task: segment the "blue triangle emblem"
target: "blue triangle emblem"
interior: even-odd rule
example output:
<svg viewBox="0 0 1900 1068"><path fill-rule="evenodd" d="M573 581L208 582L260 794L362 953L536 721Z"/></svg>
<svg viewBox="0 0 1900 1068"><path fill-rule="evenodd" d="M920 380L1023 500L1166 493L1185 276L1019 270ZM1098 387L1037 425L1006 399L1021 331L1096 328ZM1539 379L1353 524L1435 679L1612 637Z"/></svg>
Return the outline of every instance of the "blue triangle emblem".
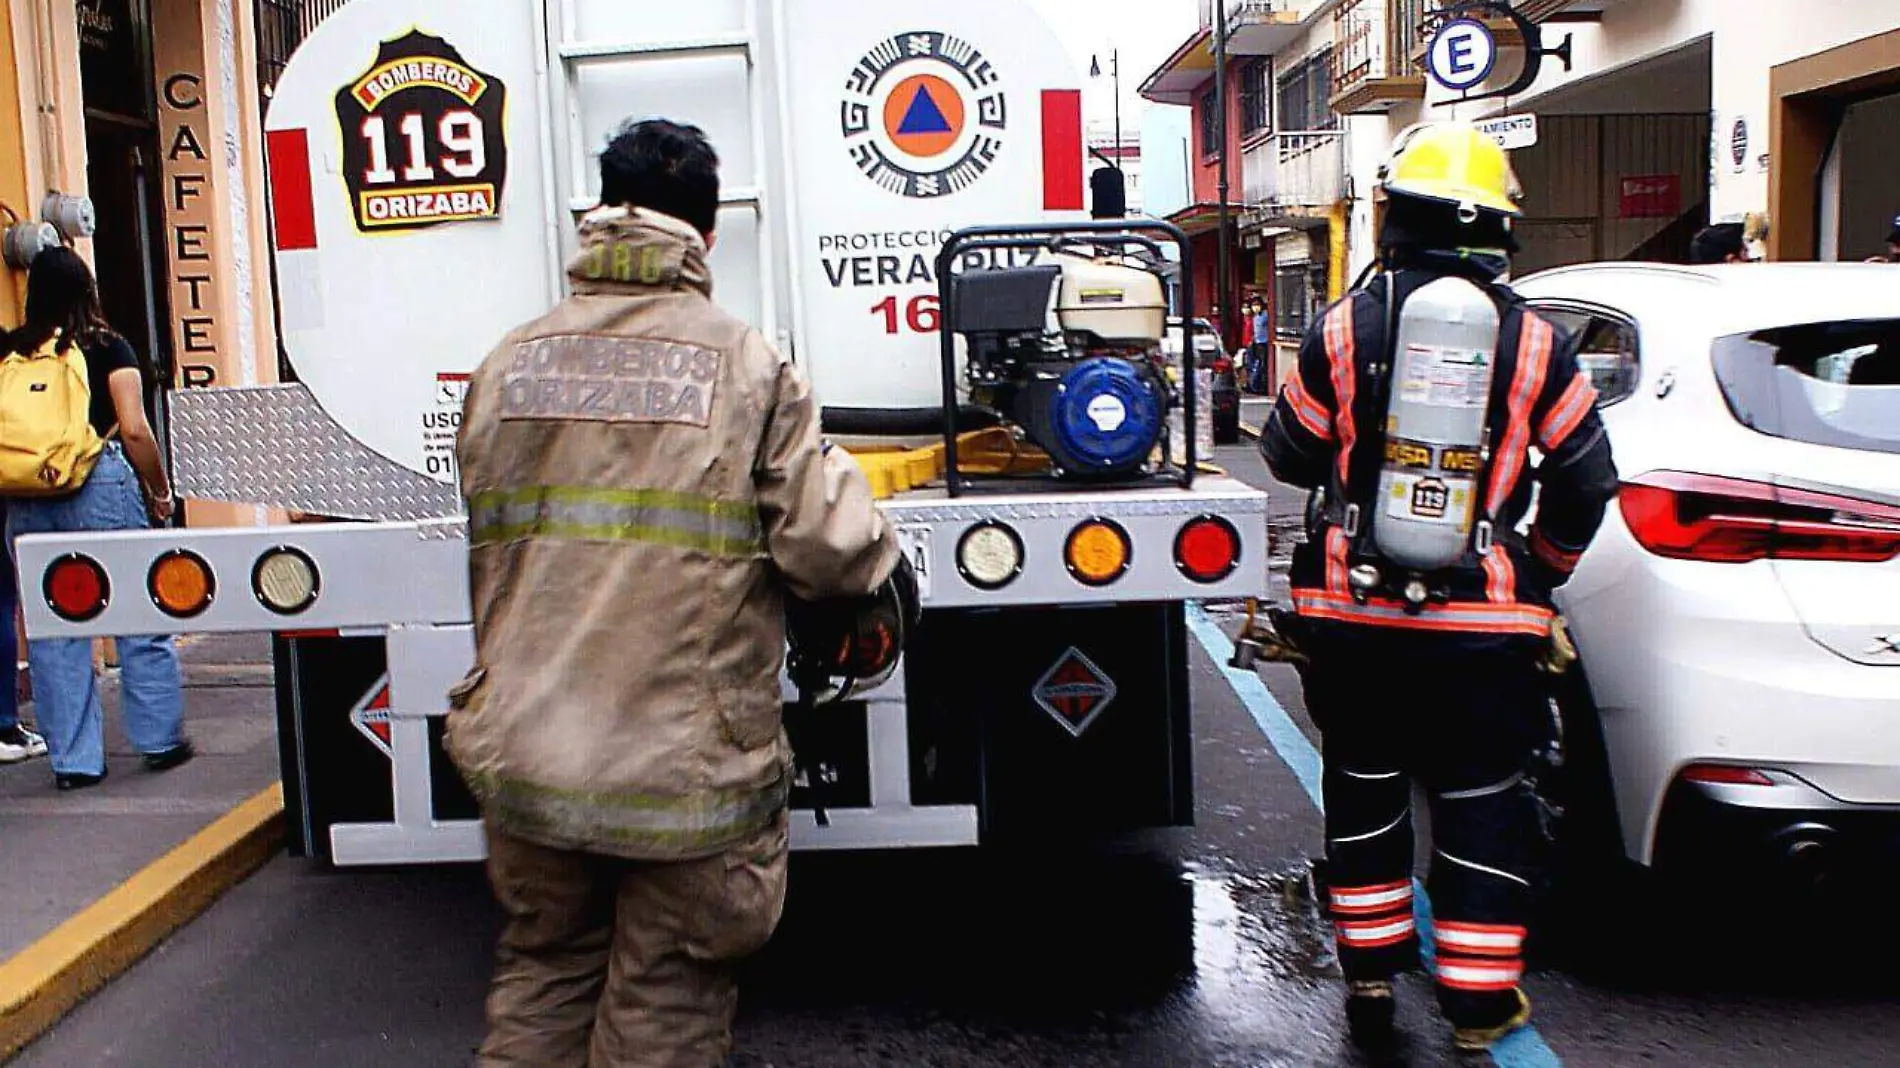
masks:
<svg viewBox="0 0 1900 1068"><path fill-rule="evenodd" d="M897 131L899 135L945 134L953 132L951 125L926 87L920 86Z"/></svg>

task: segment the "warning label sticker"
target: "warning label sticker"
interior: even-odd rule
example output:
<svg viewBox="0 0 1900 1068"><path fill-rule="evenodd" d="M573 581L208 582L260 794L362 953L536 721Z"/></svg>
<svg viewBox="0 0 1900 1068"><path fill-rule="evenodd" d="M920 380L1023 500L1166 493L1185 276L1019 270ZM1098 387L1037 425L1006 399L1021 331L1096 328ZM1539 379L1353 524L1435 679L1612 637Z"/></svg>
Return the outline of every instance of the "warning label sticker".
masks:
<svg viewBox="0 0 1900 1068"><path fill-rule="evenodd" d="M421 425L425 470L432 478L453 480L457 477L455 448L470 376L464 373L438 373L433 404L421 414Z"/></svg>
<svg viewBox="0 0 1900 1068"><path fill-rule="evenodd" d="M1407 346L1400 361L1398 384L1400 398L1406 403L1455 408L1482 408L1488 405L1494 357L1490 351L1413 344Z"/></svg>

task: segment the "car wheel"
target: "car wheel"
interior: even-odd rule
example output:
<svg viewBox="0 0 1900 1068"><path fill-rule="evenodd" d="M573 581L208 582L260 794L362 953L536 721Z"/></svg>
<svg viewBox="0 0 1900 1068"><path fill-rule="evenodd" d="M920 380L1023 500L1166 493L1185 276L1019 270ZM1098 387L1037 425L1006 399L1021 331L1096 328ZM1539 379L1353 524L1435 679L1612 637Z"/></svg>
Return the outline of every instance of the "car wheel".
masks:
<svg viewBox="0 0 1900 1068"><path fill-rule="evenodd" d="M1632 944L1633 918L1646 912L1638 903L1654 891L1646 870L1627 859L1603 730L1581 662L1553 683L1551 698L1561 727L1561 765L1540 774L1537 791L1549 821L1547 845L1532 955L1541 959L1560 959L1571 969L1588 971L1626 957L1622 950Z"/></svg>

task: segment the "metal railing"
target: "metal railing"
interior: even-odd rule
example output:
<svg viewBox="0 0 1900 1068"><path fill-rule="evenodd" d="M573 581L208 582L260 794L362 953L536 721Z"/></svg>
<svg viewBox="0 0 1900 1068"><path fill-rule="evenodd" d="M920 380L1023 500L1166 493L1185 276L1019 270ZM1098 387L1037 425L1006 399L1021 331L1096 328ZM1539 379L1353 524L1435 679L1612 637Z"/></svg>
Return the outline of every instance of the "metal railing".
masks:
<svg viewBox="0 0 1900 1068"><path fill-rule="evenodd" d="M268 100L296 48L323 20L344 6L349 0L256 0L255 7L259 84L264 99Z"/></svg>
<svg viewBox="0 0 1900 1068"><path fill-rule="evenodd" d="M1274 134L1248 149L1243 156L1243 189L1246 202L1268 209L1294 207L1323 207L1332 205L1344 196L1346 168L1345 141L1343 131L1291 131Z"/></svg>
<svg viewBox="0 0 1900 1068"><path fill-rule="evenodd" d="M1424 71L1414 56L1424 42L1425 28L1439 7L1433 0L1347 0L1334 12L1336 60L1334 94L1338 94L1369 81L1420 76Z"/></svg>

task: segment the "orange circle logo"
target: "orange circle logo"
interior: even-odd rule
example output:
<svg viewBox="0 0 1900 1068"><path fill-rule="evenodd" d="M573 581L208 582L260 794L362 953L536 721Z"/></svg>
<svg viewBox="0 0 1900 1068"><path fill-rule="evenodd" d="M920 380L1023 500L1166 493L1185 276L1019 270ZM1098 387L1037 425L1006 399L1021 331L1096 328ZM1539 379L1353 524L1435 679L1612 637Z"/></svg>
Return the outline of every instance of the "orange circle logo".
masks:
<svg viewBox="0 0 1900 1068"><path fill-rule="evenodd" d="M894 147L915 158L928 159L942 154L954 146L962 135L965 121L965 109L962 96L946 79L930 74L918 74L904 80L891 92L884 105L884 128Z"/></svg>

